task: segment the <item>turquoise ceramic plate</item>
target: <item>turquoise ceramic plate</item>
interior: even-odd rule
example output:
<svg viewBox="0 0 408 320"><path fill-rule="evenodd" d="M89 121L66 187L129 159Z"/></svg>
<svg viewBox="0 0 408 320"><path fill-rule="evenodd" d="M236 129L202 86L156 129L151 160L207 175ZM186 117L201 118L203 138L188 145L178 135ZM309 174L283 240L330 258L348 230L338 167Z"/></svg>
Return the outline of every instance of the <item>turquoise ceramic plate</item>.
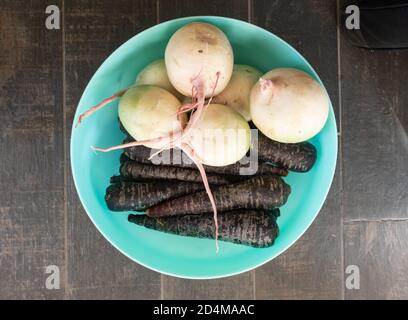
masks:
<svg viewBox="0 0 408 320"><path fill-rule="evenodd" d="M116 103L98 112L84 121L82 125L72 131L71 144L71 162L74 181L81 200L90 218L102 234L122 253L142 265L165 274L186 278L205 279L234 275L257 267L269 261L289 248L307 229L313 221L321 208L329 190L335 170L337 154L337 134L335 118L332 108L325 128L311 141L318 149L318 159L313 169L305 174L290 173L286 180L292 186L292 193L287 204L281 209L281 216L278 222L281 232L274 245L265 249L257 249L228 243L220 242L220 252L216 254L214 241L176 236L146 229L127 222L127 213L113 213L107 209L104 199L105 190L109 183L110 176L118 173L120 151L108 153L96 153L89 149L91 145L105 147L121 143L123 136L118 127ZM159 24L137 35L118 48L99 68L89 83L79 103L74 121L88 108L115 92L132 84L139 71L148 63L164 56L165 47L170 37L178 28L192 21L203 21L214 24L224 31L233 46L236 62L251 65L265 72L278 67L290 67L302 69L320 81L319 77L306 60L288 44L276 36L260 28L242 21L219 17L192 17L174 20Z"/></svg>

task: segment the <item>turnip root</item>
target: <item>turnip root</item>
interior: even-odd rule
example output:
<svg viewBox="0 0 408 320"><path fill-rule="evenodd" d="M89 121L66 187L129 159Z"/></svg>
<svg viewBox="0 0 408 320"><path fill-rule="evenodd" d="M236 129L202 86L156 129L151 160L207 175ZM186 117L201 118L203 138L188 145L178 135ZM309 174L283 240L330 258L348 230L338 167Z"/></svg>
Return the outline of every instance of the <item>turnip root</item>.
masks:
<svg viewBox="0 0 408 320"><path fill-rule="evenodd" d="M135 82L136 85L152 85L157 86L168 91L180 100L184 97L173 87L168 77L165 63L164 59L159 59L154 61L145 67L138 75Z"/></svg>
<svg viewBox="0 0 408 320"><path fill-rule="evenodd" d="M168 76L173 86L185 96L192 96L192 86L195 79L202 84L205 97L218 94L226 87L231 77L233 66L233 52L229 41L223 32L215 26L205 23L199 22L195 22L184 26L174 33L167 45L165 52L165 60ZM214 84L217 78L217 73L219 73L219 79L216 88Z"/></svg>
<svg viewBox="0 0 408 320"><path fill-rule="evenodd" d="M250 108L252 120L258 129L265 135L273 140L284 143L296 143L308 140L318 133L323 127L327 119L329 110L329 101L328 96L323 87L315 80L303 71L287 68L278 68L267 73L256 83L251 92L250 101Z"/></svg>
<svg viewBox="0 0 408 320"><path fill-rule="evenodd" d="M191 145L196 155L203 164L213 166L224 166L232 164L240 160L246 153L249 149L250 145L250 128L247 122L239 113L228 107L220 104L211 104L205 110L202 117L198 121L191 133Z"/></svg>
<svg viewBox="0 0 408 320"><path fill-rule="evenodd" d="M226 88L218 95L214 97L213 102L229 106L230 107L241 114L245 118L246 122L251 120L249 99L251 90L255 83L259 80L262 75L263 74L251 66L243 65L238 65L234 65L232 76Z"/></svg>
<svg viewBox="0 0 408 320"><path fill-rule="evenodd" d="M167 91L156 86L144 85L132 87L124 94L119 103L118 112L121 123L127 132L137 141L147 141L144 145L151 148L164 148L168 143L168 141L148 142L151 139L163 137L175 132L180 132L187 121L187 114L180 114L180 122L177 116L177 112L181 105L177 98Z"/></svg>
<svg viewBox="0 0 408 320"><path fill-rule="evenodd" d="M117 99L121 97L126 93L127 89L126 89L119 91L111 96L103 100L103 101L92 107L80 115L75 126L76 127L87 117L106 106Z"/></svg>

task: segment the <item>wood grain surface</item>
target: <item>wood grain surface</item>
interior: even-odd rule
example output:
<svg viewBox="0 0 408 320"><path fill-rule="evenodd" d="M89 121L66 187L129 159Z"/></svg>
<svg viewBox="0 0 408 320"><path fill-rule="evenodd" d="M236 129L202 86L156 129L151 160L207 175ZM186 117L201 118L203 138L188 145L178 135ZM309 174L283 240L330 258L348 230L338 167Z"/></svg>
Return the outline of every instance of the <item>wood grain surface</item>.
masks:
<svg viewBox="0 0 408 320"><path fill-rule="evenodd" d="M408 142L407 135L397 114L398 110L407 109L408 103L408 94L404 87L404 79L408 79L408 51L370 51L350 46L346 40L342 38L341 47L342 105L344 175L344 217L348 220L395 218L408 218Z"/></svg>
<svg viewBox="0 0 408 320"><path fill-rule="evenodd" d="M73 182L69 164L69 142L72 123L76 107L85 86L95 71L108 55L124 42L138 32L156 23L156 3L151 1L138 1L124 0L116 1L110 5L99 5L99 1L78 0L65 2L65 92L66 102L65 106L66 158L66 180L67 204L66 208L67 248L67 298L140 299L156 299L160 297L160 275L141 266L131 261L110 245L96 229L86 214L78 198Z"/></svg>
<svg viewBox="0 0 408 320"><path fill-rule="evenodd" d="M0 299L7 299L323 299L408 299L407 251L408 191L408 138L404 127L408 128L408 97L406 86L408 75L408 51L370 51L352 47L338 27L337 18L343 0L222 0L218 1L180 0L116 0L56 0L52 2L61 9L62 29L49 31L45 27L47 1L2 0L0 6L0 177ZM310 228L288 251L258 269L234 277L204 281L185 280L158 274L130 261L110 245L96 229L82 208L75 189L70 170L69 147L72 120L80 97L91 76L108 55L129 38L141 31L162 21L193 15L215 15L232 17L259 25L286 40L305 56L318 73L328 90L336 115L339 134L339 155L336 176L324 207ZM61 275L60 289L45 289L46 269L50 265L58 265ZM354 291L347 288L345 270L351 264L360 269L360 288Z"/></svg>
<svg viewBox="0 0 408 320"><path fill-rule="evenodd" d="M64 298L64 282L59 290L49 290L45 289L46 273L46 265L64 265L64 196L62 106L63 99L62 72L62 33L47 30L44 26L45 2L32 2L27 8L27 1L2 1L0 15L0 103L1 107L0 120L1 124L0 167L0 297L7 299L24 298L29 299Z"/></svg>
<svg viewBox="0 0 408 320"><path fill-rule="evenodd" d="M345 265L358 266L360 275L360 286L358 290L345 288L345 299L408 299L408 279L406 274L408 263L408 243L406 240L408 236L408 219L406 220L393 220L371 221L349 222L345 223L344 230L345 234L344 238L345 248Z"/></svg>
<svg viewBox="0 0 408 320"><path fill-rule="evenodd" d="M344 288L345 299L407 299L407 261L405 240L406 236L406 224L408 220L408 138L403 123L407 131L408 118L407 114L408 96L404 83L408 76L408 50L374 51L352 47L342 32L339 39L340 47L340 66L342 113L343 171L343 191L342 200L344 223L344 272L349 264L359 267L361 280L359 291ZM348 1L341 1L340 7Z"/></svg>
<svg viewBox="0 0 408 320"><path fill-rule="evenodd" d="M165 21L182 17L191 16L200 16L209 15L230 17L241 20L247 21L249 14L249 2L246 0L225 0L211 1L189 0L176 0L172 1L162 0L158 0L158 21L162 22Z"/></svg>

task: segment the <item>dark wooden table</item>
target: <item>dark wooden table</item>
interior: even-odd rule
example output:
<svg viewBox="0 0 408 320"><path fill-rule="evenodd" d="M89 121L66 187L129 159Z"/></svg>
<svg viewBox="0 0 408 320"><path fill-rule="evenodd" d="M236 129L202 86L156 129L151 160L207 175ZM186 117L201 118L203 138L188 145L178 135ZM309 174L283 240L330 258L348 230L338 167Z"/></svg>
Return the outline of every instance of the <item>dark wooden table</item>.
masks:
<svg viewBox="0 0 408 320"><path fill-rule="evenodd" d="M337 22L338 3L334 0L239 0L229 1L175 0L141 1L52 0L1 0L0 7L0 123L1 128L0 159L0 298L71 299L98 298L151 299L163 298L224 299L309 299L408 298L408 139L401 123L408 123L408 51L369 51L351 47L339 30ZM79 201L70 172L69 149L71 126L76 106L86 84L101 62L117 47L135 34L162 21L190 15L213 15L228 16L251 22L275 33L297 48L313 64L328 89L337 115L340 143L337 173L325 206L304 236L284 254L256 270L226 279L206 281L183 280L161 275L136 264L114 249L99 233L88 218ZM50 3L61 8L62 26L60 30L45 29L45 9ZM46 289L46 268L51 264L60 268L60 289ZM361 278L359 290L348 290L346 268L350 265L358 266Z"/></svg>

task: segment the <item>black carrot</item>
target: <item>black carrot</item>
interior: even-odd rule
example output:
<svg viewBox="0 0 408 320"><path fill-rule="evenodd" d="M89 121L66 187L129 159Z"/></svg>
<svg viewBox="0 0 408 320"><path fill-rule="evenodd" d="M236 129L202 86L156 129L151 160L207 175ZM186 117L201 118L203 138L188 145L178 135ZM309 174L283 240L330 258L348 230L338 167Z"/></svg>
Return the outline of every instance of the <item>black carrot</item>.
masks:
<svg viewBox="0 0 408 320"><path fill-rule="evenodd" d="M308 142L296 143L293 144L281 143L269 139L258 130L258 157L260 162L270 162L275 165L285 168L291 171L300 172L308 172L313 166L317 157L317 151L314 145Z"/></svg>
<svg viewBox="0 0 408 320"><path fill-rule="evenodd" d="M182 151L175 149L171 150L167 150L154 156L151 161L149 157L159 150L152 149L142 146L138 146L136 147L132 147L125 149L124 153L121 157L121 162L125 162L126 157L139 163L152 164L159 164L165 166L173 166L196 169L195 164L190 161L187 156ZM240 175L242 169L248 166L238 162L233 164L221 167L217 167L204 165L205 171L209 173L228 175ZM256 174L272 174L282 176L287 176L288 173L286 169L266 164L267 163L259 162ZM126 138L123 143L127 143L134 140L131 138Z"/></svg>
<svg viewBox="0 0 408 320"><path fill-rule="evenodd" d="M121 181L121 182L110 185L106 190L105 200L109 209L113 211L127 211L131 210L140 211L144 210L149 207L156 205L163 201L205 189L202 183L195 183L175 181L140 182L142 183Z"/></svg>
<svg viewBox="0 0 408 320"><path fill-rule="evenodd" d="M300 172L308 172L313 166L317 157L317 151L314 145L308 142L290 144L277 142L270 139L264 135L258 129L258 143L257 147L258 153L258 170L257 174L274 174L286 176L285 171L278 168L283 168L291 171ZM188 161L188 157L179 150L166 150L165 152L158 155L153 158L153 163L158 163L162 159L167 163L162 163L165 164L186 167L196 167L191 161ZM145 163L150 163L149 157L157 151L143 146L138 146L125 149L126 155L133 160ZM229 166L217 167L205 166L206 172L238 175L243 165L238 162ZM123 143L134 141L134 139L128 136ZM252 122L250 124L253 129L257 129ZM270 162L273 166L265 164L265 162ZM188 162L186 164L185 158Z"/></svg>
<svg viewBox="0 0 408 320"><path fill-rule="evenodd" d="M126 155L126 152L123 152L120 156L120 164L121 164L127 161L135 161L131 159ZM145 162L141 162L139 163L143 163Z"/></svg>
<svg viewBox="0 0 408 320"><path fill-rule="evenodd" d="M134 146L136 147L131 147L124 149L124 154L129 158L135 161L142 163L149 163L147 164L155 163L148 159L158 150L149 148L144 146ZM123 144L127 143L132 142L135 140L130 137L128 137L123 140ZM170 152L168 149L166 152Z"/></svg>
<svg viewBox="0 0 408 320"><path fill-rule="evenodd" d="M166 166L147 164L140 163L130 160L122 163L120 167L120 174L125 178L133 179L137 181L144 180L175 180L193 182L202 182L202 178L198 170L190 168L183 168L172 166ZM208 182L213 185L224 185L229 183L235 179L229 179L225 176L214 174L207 174Z"/></svg>
<svg viewBox="0 0 408 320"><path fill-rule="evenodd" d="M272 211L260 211L248 210L224 212L218 216L219 230L219 234L218 239L221 240L254 247L270 247L280 232L277 224L276 219L279 214L279 208ZM199 238L214 238L213 214L193 215L187 215L172 217L153 218L145 215L137 215L129 214L128 221L144 227L168 233Z"/></svg>
<svg viewBox="0 0 408 320"><path fill-rule="evenodd" d="M120 175L115 175L110 178L110 183L113 184L123 182L146 182L148 181L144 181L140 180L136 181L134 179L126 177L124 177Z"/></svg>
<svg viewBox="0 0 408 320"><path fill-rule="evenodd" d="M213 188L213 194L216 206L219 212L240 209L245 209L270 210L281 206L286 203L291 190L289 185L287 184L279 177L271 175L265 175L261 176L256 176L245 181L233 184ZM189 214L199 214L212 212L212 208L206 192L198 192L193 194L180 197L179 198L163 202L148 209L145 213L152 217L158 217Z"/></svg>

